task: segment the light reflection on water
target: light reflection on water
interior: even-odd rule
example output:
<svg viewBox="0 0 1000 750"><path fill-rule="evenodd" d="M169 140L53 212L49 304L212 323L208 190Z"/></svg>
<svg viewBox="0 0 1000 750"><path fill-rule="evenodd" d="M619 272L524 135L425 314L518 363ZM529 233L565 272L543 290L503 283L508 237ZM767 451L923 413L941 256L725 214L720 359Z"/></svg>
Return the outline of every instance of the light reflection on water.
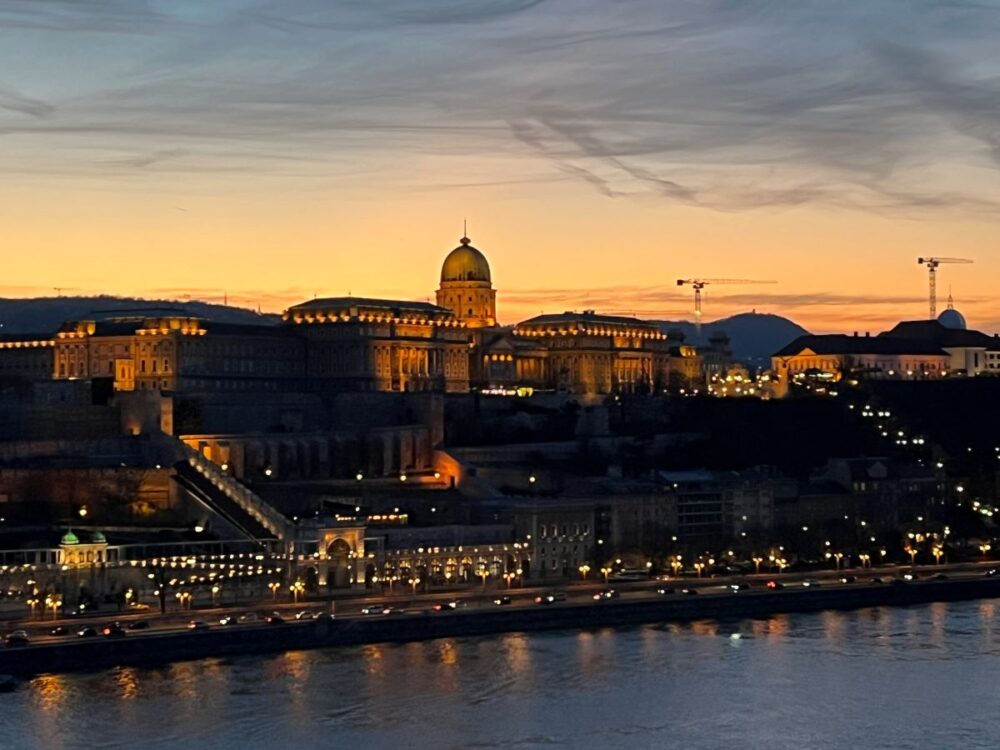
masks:
<svg viewBox="0 0 1000 750"><path fill-rule="evenodd" d="M368 748L649 747L720 748L994 748L1000 746L1000 694L994 688L1000 657L994 601L776 616L757 620L652 625L633 629L507 635L322 651L292 651L278 656L204 660L147 670L120 668L100 674L38 677L15 693L0 697L0 748L173 747L265 748L355 745Z"/></svg>

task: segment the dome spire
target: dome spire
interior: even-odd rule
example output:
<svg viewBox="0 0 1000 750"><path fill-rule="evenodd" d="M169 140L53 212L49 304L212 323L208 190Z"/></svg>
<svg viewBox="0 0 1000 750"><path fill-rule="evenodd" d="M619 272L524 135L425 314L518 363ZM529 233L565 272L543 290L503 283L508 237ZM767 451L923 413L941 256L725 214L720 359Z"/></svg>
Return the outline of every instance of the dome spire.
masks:
<svg viewBox="0 0 1000 750"><path fill-rule="evenodd" d="M467 219L463 219L463 235L460 240L460 245L468 245L472 242L468 236L467 227Z"/></svg>
<svg viewBox="0 0 1000 750"><path fill-rule="evenodd" d="M951 287L949 285L949 293L947 301L947 309L954 309L954 304L953 300Z"/></svg>

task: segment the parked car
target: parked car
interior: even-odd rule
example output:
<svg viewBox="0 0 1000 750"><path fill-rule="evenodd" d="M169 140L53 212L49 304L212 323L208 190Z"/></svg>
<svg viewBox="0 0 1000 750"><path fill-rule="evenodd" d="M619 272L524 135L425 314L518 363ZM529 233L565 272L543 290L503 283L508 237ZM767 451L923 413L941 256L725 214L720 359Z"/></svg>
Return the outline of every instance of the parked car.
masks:
<svg viewBox="0 0 1000 750"><path fill-rule="evenodd" d="M101 631L102 635L108 638L118 638L125 637L127 633L124 627L118 622L113 622L104 626Z"/></svg>
<svg viewBox="0 0 1000 750"><path fill-rule="evenodd" d="M22 630L15 630L8 634L4 639L4 645L8 647L26 646L31 642L26 631Z"/></svg>

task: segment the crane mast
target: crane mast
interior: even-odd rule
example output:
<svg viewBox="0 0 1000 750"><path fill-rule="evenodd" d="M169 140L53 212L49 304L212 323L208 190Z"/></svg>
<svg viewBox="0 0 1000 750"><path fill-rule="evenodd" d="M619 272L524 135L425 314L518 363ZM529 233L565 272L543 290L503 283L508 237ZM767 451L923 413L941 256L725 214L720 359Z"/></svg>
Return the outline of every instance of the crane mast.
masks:
<svg viewBox="0 0 1000 750"><path fill-rule="evenodd" d="M937 269L941 264L952 263L969 264L973 262L971 259L958 258L936 257L919 257L918 264L923 265L928 269L929 287L929 319L936 319L936 285Z"/></svg>

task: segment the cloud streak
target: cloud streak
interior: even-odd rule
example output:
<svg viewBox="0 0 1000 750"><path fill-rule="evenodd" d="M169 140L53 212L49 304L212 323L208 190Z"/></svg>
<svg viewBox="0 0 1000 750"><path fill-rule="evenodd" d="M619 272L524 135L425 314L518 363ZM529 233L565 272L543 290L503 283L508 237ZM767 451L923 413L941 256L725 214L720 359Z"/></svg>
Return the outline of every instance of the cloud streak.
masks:
<svg viewBox="0 0 1000 750"><path fill-rule="evenodd" d="M769 209L815 204L919 218L930 212L997 213L1000 189L968 184L968 171L1000 168L1000 138L996 130L1000 93L999 10L989 3L894 0L846 4L804 0L791 5L760 0L608 3L596 0L434 0L425 3L299 0L230 0L224 3L39 0L31 3L0 0L0 38L22 32L54 44L61 36L70 63L62 91L42 96L47 83L0 53L0 96L0 136L33 154L33 159L0 158L5 174L48 174L57 162L71 174L103 180L108 162L151 168L169 160L195 171L218 172L232 151L242 152L241 166L259 174L335 180L363 175L413 189L433 185L435 177L424 170L391 169L403 160L504 155L510 173L498 177L477 166L463 184L488 186L526 179L574 180L611 199L642 197L721 211ZM99 70L86 54L98 43L106 56ZM156 157L178 152L184 159Z"/></svg>

